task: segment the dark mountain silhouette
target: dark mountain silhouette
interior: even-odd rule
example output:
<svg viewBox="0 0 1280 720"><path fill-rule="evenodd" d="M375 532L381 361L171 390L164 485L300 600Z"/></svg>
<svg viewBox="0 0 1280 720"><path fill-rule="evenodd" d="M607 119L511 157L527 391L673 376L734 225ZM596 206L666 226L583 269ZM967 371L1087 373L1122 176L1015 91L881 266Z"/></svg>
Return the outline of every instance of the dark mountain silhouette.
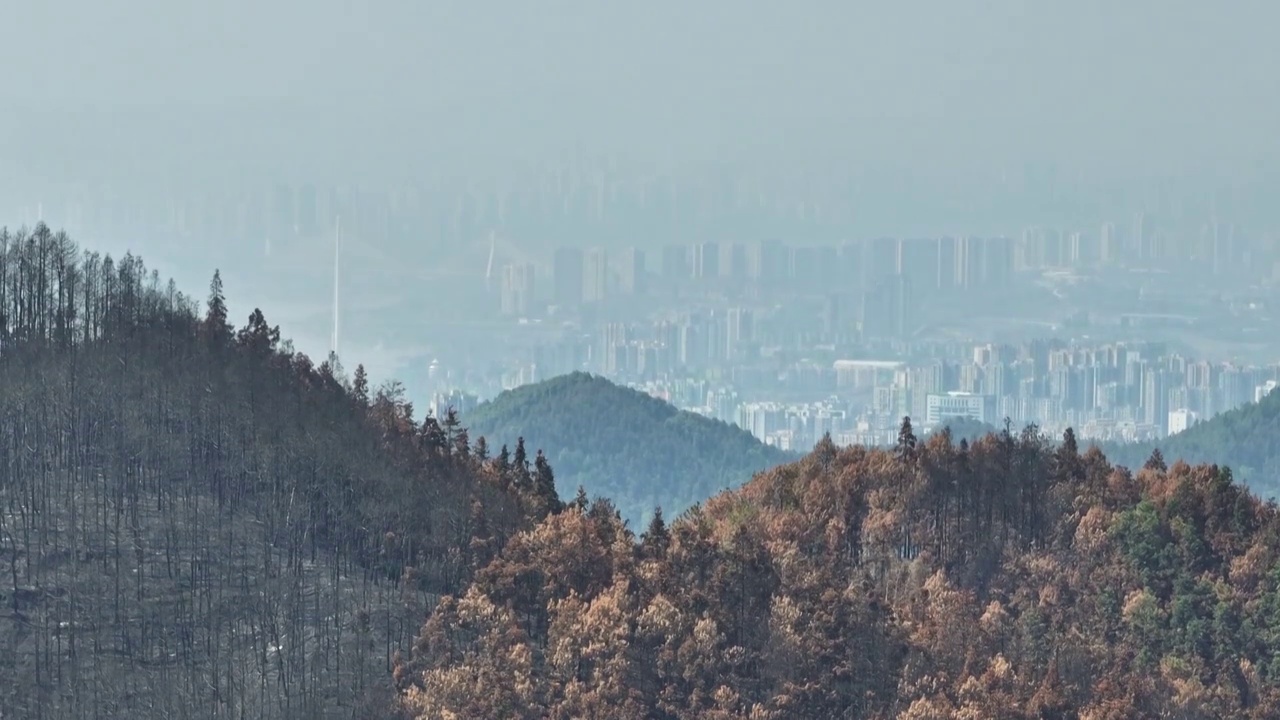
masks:
<svg viewBox="0 0 1280 720"><path fill-rule="evenodd" d="M260 310L233 329L216 273L204 309L131 256L116 259L79 251L70 239L41 225L28 232L0 231L0 716L21 718L348 717L365 702L389 699L388 668L396 651L407 651L421 619L441 593L456 592L510 535L556 505L472 453L463 430L451 419L416 421L397 384L370 389L361 367L347 380L334 359L318 364L290 348Z"/></svg>
<svg viewBox="0 0 1280 720"><path fill-rule="evenodd" d="M658 505L671 515L724 489L741 485L755 473L796 457L764 444L741 428L678 409L665 401L586 373L573 373L508 391L470 412L464 419L474 435L484 435L492 447L523 437L527 447L543 449L557 472L556 480L561 496L571 497L580 485L592 496L607 496L633 525L641 528Z"/></svg>
<svg viewBox="0 0 1280 720"><path fill-rule="evenodd" d="M1157 448L1168 463L1181 459L1191 463L1214 463L1230 466L1235 477L1263 497L1273 498L1280 494L1280 392L1273 391L1256 403L1248 403L1238 408L1197 423L1186 430L1155 443L1101 444L1104 450L1116 463L1140 468Z"/></svg>

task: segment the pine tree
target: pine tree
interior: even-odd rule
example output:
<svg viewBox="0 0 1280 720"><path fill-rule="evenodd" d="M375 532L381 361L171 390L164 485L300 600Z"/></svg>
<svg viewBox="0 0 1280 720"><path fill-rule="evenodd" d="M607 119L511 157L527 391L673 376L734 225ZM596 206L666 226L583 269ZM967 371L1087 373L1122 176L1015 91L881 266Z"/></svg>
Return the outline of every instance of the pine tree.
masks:
<svg viewBox="0 0 1280 720"><path fill-rule="evenodd" d="M449 406L444 417L440 420L440 424L443 431L448 442L452 444L461 424L456 411L452 406Z"/></svg>
<svg viewBox="0 0 1280 720"><path fill-rule="evenodd" d="M231 334L231 327L228 321L228 311L226 306L223 285L219 270L215 270L213 277L211 281L206 314L203 326L206 336L214 348L225 345L229 342Z"/></svg>
<svg viewBox="0 0 1280 720"><path fill-rule="evenodd" d="M463 458L467 458L471 455L471 450L468 431L466 427L459 427L455 432L452 441L454 455Z"/></svg>
<svg viewBox="0 0 1280 720"><path fill-rule="evenodd" d="M824 470L829 469L836 459L838 454L838 450L835 445L831 437L830 432L825 432L823 436L815 446L814 451L815 456Z"/></svg>
<svg viewBox="0 0 1280 720"><path fill-rule="evenodd" d="M533 485L533 493L546 513L556 513L563 509L564 505L560 500L555 485L554 473L542 450L540 448L536 453L534 464Z"/></svg>
<svg viewBox="0 0 1280 720"><path fill-rule="evenodd" d="M501 478L505 481L510 481L511 457L507 445L503 443L498 454L495 459L495 468Z"/></svg>
<svg viewBox="0 0 1280 720"><path fill-rule="evenodd" d="M530 471L530 464L528 460L523 437L518 437L512 463L512 469L516 486L522 489L527 489L530 485L532 481Z"/></svg>
<svg viewBox="0 0 1280 720"><path fill-rule="evenodd" d="M585 512L589 504L589 499L585 488L581 485L579 485L574 499L570 505L582 512Z"/></svg>
<svg viewBox="0 0 1280 720"><path fill-rule="evenodd" d="M1159 448L1155 448L1144 465L1144 469L1153 470L1160 472L1166 472L1168 468L1161 452Z"/></svg>
<svg viewBox="0 0 1280 720"><path fill-rule="evenodd" d="M255 356L262 357L275 352L280 341L280 330L278 326L272 327L267 324L264 314L256 307L249 317L247 325L237 332L237 344Z"/></svg>
<svg viewBox="0 0 1280 720"><path fill-rule="evenodd" d="M358 364L355 371L352 386L352 395L360 405L365 406L369 405L369 381L363 364Z"/></svg>
<svg viewBox="0 0 1280 720"><path fill-rule="evenodd" d="M428 414L423 423L420 436L424 448L433 456L438 457L447 455L452 448L446 434L433 415Z"/></svg>
<svg viewBox="0 0 1280 720"><path fill-rule="evenodd" d="M474 455L482 463L489 459L489 452L487 440L484 436L480 436L477 440L474 447Z"/></svg>
<svg viewBox="0 0 1280 720"><path fill-rule="evenodd" d="M1073 428L1068 427L1064 432L1062 444L1054 451L1055 481L1061 483L1067 483L1083 479L1084 475L1084 468L1079 453L1078 445Z"/></svg>
<svg viewBox="0 0 1280 720"><path fill-rule="evenodd" d="M904 416L899 431L896 450L897 457L903 461L910 461L914 459L917 447L917 439L914 433L911 421L909 416Z"/></svg>
<svg viewBox="0 0 1280 720"><path fill-rule="evenodd" d="M664 558L670 543L670 535L664 519L661 507L655 507L654 514L647 528L642 537L642 552L644 557L652 559L659 559Z"/></svg>

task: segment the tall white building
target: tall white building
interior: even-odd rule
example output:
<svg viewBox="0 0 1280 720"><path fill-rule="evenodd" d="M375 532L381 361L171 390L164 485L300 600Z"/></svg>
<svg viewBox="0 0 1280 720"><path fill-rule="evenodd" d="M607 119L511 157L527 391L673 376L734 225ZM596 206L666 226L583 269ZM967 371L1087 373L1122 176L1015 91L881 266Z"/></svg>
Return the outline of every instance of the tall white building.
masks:
<svg viewBox="0 0 1280 720"><path fill-rule="evenodd" d="M968 419L986 423L994 423L996 414L995 401L994 396L971 393L950 392L943 394L929 394L926 399L926 410L925 427L934 427L944 424L949 420L958 419Z"/></svg>
<svg viewBox="0 0 1280 720"><path fill-rule="evenodd" d="M1189 409L1183 408L1173 410L1168 413L1168 435L1174 435L1184 431L1191 427L1195 422L1197 418L1197 414Z"/></svg>

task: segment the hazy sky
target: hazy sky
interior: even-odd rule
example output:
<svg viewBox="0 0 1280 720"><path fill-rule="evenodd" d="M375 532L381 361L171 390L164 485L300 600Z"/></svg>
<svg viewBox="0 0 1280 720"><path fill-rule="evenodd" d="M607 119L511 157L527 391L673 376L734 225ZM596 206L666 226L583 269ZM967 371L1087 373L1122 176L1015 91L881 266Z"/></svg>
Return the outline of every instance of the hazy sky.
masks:
<svg viewBox="0 0 1280 720"><path fill-rule="evenodd" d="M102 163L150 165L156 154L183 165L223 166L340 168L350 163L409 165L465 156L478 162L549 156L574 146L656 159L757 158L761 164L835 157L869 166L906 166L952 172L1032 162L1068 165L1102 173L1134 174L1136 167L1241 173L1276 158L1280 105L1274 74L1280 55L1272 33L1280 21L1280 4L1261 1L1122 0L923 2L657 0L629 3L588 0L221 0L201 3L164 0L44 0L6 3L0 69L4 111L0 115L0 155L27 167L39 155L54 168L91 173Z"/></svg>

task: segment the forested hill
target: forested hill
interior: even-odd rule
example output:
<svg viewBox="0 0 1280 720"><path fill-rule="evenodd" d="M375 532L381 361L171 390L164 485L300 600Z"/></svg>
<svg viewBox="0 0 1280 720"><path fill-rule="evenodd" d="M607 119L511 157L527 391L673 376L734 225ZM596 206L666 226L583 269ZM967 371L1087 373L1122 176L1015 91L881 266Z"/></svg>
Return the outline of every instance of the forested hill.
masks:
<svg viewBox="0 0 1280 720"><path fill-rule="evenodd" d="M465 431L451 418L418 422L395 384L371 390L360 367L348 381L332 361L319 364L292 350L258 310L238 330L230 323L216 273L205 309L129 256L117 260L78 250L72 240L41 225L28 232L0 231L0 716L17 718L380 717L374 703L390 700L390 657L406 649L438 594L459 591L511 534L558 508L547 469L501 468L472 450Z"/></svg>
<svg viewBox="0 0 1280 720"><path fill-rule="evenodd" d="M1181 459L1194 463L1217 463L1230 466L1236 478L1264 497L1272 498L1280 496L1280 392L1271 392L1259 402L1249 404L1198 423L1187 430L1154 443L1103 445L1103 449L1119 463L1139 467L1157 447L1168 463Z"/></svg>
<svg viewBox="0 0 1280 720"><path fill-rule="evenodd" d="M562 497L571 497L581 485L590 496L607 496L636 528L642 525L659 505L670 516L725 489L743 484L755 473L796 457L764 444L743 429L687 411L681 411L665 401L613 383L604 378L578 372L509 390L464 416L473 434L485 436L491 447L514 444L521 437L528 448L543 448L556 471L556 484Z"/></svg>
<svg viewBox="0 0 1280 720"><path fill-rule="evenodd" d="M838 448L825 441L803 460L760 474L740 490L719 495L667 526L655 521L637 538L621 525L607 504L571 507L516 537L464 592L443 600L396 674L406 712L414 717L577 717L768 720L860 717L874 720L1264 718L1280 716L1280 516L1214 467L1152 464L1134 474L1112 466L1097 448L1080 453L1072 436L1057 444L1030 431L987 436L970 446L941 433L919 443L908 430L894 449Z"/></svg>

